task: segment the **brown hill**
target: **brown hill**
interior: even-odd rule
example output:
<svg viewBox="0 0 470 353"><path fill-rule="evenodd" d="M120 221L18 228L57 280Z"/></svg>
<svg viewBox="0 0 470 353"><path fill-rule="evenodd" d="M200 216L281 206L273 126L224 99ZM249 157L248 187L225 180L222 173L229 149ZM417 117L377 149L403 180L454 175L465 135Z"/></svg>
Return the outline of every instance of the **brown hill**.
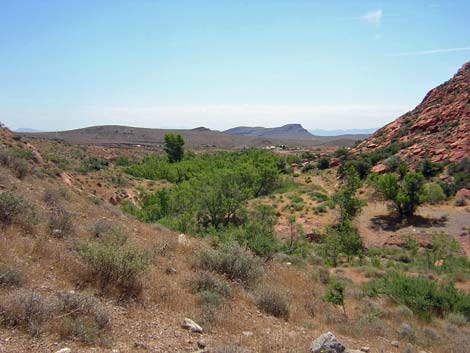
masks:
<svg viewBox="0 0 470 353"><path fill-rule="evenodd" d="M461 68L450 80L431 90L420 104L413 110L403 115L391 123L378 130L368 139L364 141L355 148L352 153L367 152L388 146L392 143L401 143L404 147L396 155L412 166L424 158L428 158L435 162L458 161L470 156L470 62L466 62Z"/></svg>

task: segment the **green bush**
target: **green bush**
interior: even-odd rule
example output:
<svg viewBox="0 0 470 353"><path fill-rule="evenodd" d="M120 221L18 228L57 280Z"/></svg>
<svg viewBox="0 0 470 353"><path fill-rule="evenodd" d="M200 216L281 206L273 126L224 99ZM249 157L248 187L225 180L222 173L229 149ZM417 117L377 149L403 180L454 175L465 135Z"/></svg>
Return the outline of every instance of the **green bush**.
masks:
<svg viewBox="0 0 470 353"><path fill-rule="evenodd" d="M227 244L222 244L216 249L208 249L200 251L195 257L193 262L193 266L198 269L220 273L230 280L239 282L246 286L251 286L259 279L263 271L260 259L256 258L251 252L243 249L236 243L225 243Z"/></svg>
<svg viewBox="0 0 470 353"><path fill-rule="evenodd" d="M317 168L320 170L324 170L329 168L330 164L330 159L326 157L321 157L317 162Z"/></svg>
<svg viewBox="0 0 470 353"><path fill-rule="evenodd" d="M3 227L4 228L10 226L11 224L19 222L21 218L25 216L25 212L29 209L27 202L21 197L13 194L9 192L4 192L0 194L0 221Z"/></svg>
<svg viewBox="0 0 470 353"><path fill-rule="evenodd" d="M259 309L264 312L270 315L288 320L290 312L289 306L289 302L285 293L280 290L273 287L263 287L257 294L256 304Z"/></svg>
<svg viewBox="0 0 470 353"><path fill-rule="evenodd" d="M129 247L122 247L114 243L108 242L103 242L99 243L90 243L79 246L78 253L88 270L87 274L89 279L97 284L102 292L109 292L115 288L122 299L126 299L137 296L141 293L142 287L140 280L141 275L148 269L150 257L147 252L140 249Z"/></svg>
<svg viewBox="0 0 470 353"><path fill-rule="evenodd" d="M378 292L389 296L398 303L406 306L419 316L428 320L434 315L442 317L449 313L460 313L468 319L470 318L470 295L464 294L460 292L451 284L444 286L439 286L436 282L420 277L410 277L395 273L384 278L376 283Z"/></svg>
<svg viewBox="0 0 470 353"><path fill-rule="evenodd" d="M446 196L440 185L435 183L430 183L432 184L426 184L424 187L424 200L428 203L434 205L434 204L438 204L446 200Z"/></svg>
<svg viewBox="0 0 470 353"><path fill-rule="evenodd" d="M403 180L399 181L397 177L393 174L385 174L376 178L373 182L377 191L387 200L391 202L393 208L397 211L400 216L412 216L415 212L419 205L421 205L423 201L424 183L424 177L418 173L410 172L404 176Z"/></svg>

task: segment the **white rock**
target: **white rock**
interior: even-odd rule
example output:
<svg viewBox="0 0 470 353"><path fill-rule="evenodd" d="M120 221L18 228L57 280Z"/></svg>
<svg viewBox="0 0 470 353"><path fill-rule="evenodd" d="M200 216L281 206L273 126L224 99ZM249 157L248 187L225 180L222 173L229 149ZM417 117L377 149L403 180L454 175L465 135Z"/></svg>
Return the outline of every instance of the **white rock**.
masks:
<svg viewBox="0 0 470 353"><path fill-rule="evenodd" d="M187 243L188 241L188 240L185 234L182 233L178 235L178 243L183 245Z"/></svg>
<svg viewBox="0 0 470 353"><path fill-rule="evenodd" d="M363 352L367 352L365 353L370 352L370 347L366 346L363 347L362 346L360 350Z"/></svg>
<svg viewBox="0 0 470 353"><path fill-rule="evenodd" d="M182 328L184 328L196 333L202 333L203 331L202 327L200 326L192 320L188 318L184 318L182 325Z"/></svg>
<svg viewBox="0 0 470 353"><path fill-rule="evenodd" d="M71 351L71 349L67 347L63 348L55 352L56 353L70 353Z"/></svg>
<svg viewBox="0 0 470 353"><path fill-rule="evenodd" d="M399 347L399 341L393 341L392 340L391 345L395 347Z"/></svg>
<svg viewBox="0 0 470 353"><path fill-rule="evenodd" d="M244 335L242 336L248 337L252 337L254 335L253 332L248 331L244 331L242 334Z"/></svg>

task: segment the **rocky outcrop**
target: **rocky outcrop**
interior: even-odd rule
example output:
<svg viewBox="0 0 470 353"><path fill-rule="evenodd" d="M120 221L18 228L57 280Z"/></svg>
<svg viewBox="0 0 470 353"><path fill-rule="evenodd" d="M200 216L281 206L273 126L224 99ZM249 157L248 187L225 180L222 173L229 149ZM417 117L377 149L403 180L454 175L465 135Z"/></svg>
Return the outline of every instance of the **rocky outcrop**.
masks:
<svg viewBox="0 0 470 353"><path fill-rule="evenodd" d="M396 155L411 165L415 165L424 158L428 158L435 162L453 161L459 161L466 157L470 157L470 62L467 62L450 80L430 91L423 100L416 108L400 117L396 120L380 129L369 138L350 151L351 154L367 153L380 148L386 147L392 143L400 143L403 147Z"/></svg>
<svg viewBox="0 0 470 353"><path fill-rule="evenodd" d="M328 332L323 334L313 341L310 348L310 353L342 353L346 350L345 346L341 344L331 332Z"/></svg>

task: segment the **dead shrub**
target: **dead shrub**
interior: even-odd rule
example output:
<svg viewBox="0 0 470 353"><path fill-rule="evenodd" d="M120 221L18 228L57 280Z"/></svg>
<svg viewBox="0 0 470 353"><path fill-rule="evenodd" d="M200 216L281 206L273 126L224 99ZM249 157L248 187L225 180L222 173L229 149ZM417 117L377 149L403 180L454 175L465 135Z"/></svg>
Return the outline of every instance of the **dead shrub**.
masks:
<svg viewBox="0 0 470 353"><path fill-rule="evenodd" d="M95 237L103 241L110 242L114 243L118 245L124 245L127 240L127 236L121 226L112 223L104 219L100 219L95 223L93 231Z"/></svg>
<svg viewBox="0 0 470 353"><path fill-rule="evenodd" d="M276 288L272 287L263 287L258 291L257 295L256 304L259 309L264 312L270 315L288 320L290 312L289 303L286 294L282 291Z"/></svg>
<svg viewBox="0 0 470 353"><path fill-rule="evenodd" d="M26 160L19 158L11 158L10 162L9 163L15 174L18 179L24 179L31 172L29 164Z"/></svg>
<svg viewBox="0 0 470 353"><path fill-rule="evenodd" d="M99 302L96 298L70 292L61 292L57 294L59 302L59 310L62 314L61 323L59 329L60 336L67 339L71 338L76 339L86 344L94 344L102 335L109 326L110 322L109 314Z"/></svg>
<svg viewBox="0 0 470 353"><path fill-rule="evenodd" d="M39 294L32 291L20 289L12 293L7 297L2 299L0 305L0 318L3 325L23 328L29 332L31 336L36 337L40 335L43 329L43 326L53 313L54 306Z"/></svg>
<svg viewBox="0 0 470 353"><path fill-rule="evenodd" d="M46 188L44 191L43 195L43 199L46 204L50 206L59 206L61 200L67 198L67 192L66 190L62 188L56 189L50 188Z"/></svg>
<svg viewBox="0 0 470 353"><path fill-rule="evenodd" d="M49 219L49 230L51 235L57 238L62 239L72 235L76 232L75 231L73 220L73 214L62 207L56 207L52 212Z"/></svg>

